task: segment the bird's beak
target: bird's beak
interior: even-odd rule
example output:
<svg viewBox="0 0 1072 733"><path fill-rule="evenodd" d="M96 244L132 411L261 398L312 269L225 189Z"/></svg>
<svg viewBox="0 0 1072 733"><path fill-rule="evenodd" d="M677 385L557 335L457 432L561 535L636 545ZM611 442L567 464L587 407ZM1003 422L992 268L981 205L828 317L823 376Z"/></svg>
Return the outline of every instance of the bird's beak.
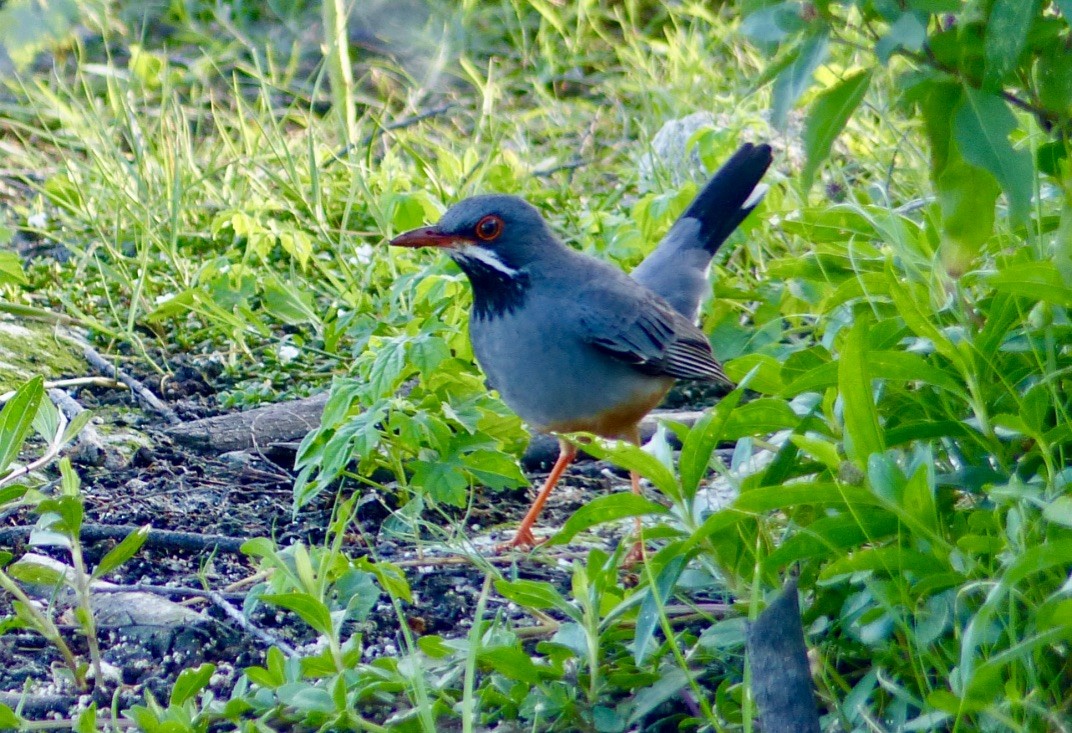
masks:
<svg viewBox="0 0 1072 733"><path fill-rule="evenodd" d="M423 247L433 247L449 249L455 249L470 242L465 238L450 234L442 233L435 225L412 230L404 233L396 237L389 242L390 245L412 248Z"/></svg>

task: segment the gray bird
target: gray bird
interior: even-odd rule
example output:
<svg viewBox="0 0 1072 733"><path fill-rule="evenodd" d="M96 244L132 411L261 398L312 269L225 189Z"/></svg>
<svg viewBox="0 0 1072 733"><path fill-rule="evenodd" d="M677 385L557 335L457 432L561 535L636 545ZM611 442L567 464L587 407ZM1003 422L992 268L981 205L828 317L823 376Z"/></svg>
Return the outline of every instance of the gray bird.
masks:
<svg viewBox="0 0 1072 733"><path fill-rule="evenodd" d="M567 247L554 236L536 208L516 196L484 195L465 199L449 209L436 225L405 232L389 244L406 247L443 247L471 281L473 300L469 330L474 352L489 381L506 403L534 430L559 434L583 431L639 443L638 422L661 401L676 379L729 382L705 335L695 324L703 294L709 292L708 274L713 254L762 198L767 186L759 184L771 162L770 146L745 144L718 170L656 248L629 276L613 266ZM535 546L532 527L554 486L577 452L575 447L561 439L559 458L509 546ZM640 493L638 475L632 474L633 491Z"/></svg>

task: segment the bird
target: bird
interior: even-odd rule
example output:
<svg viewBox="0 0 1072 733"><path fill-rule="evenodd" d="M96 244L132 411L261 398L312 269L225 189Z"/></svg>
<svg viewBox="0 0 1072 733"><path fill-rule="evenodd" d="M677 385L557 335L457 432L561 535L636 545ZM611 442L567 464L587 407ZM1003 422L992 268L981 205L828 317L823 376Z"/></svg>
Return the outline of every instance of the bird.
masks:
<svg viewBox="0 0 1072 733"><path fill-rule="evenodd" d="M492 389L532 430L559 435L559 456L512 540L502 549L529 548L539 544L532 530L551 492L577 453L576 446L561 436L579 431L640 444L639 423L659 403L677 380L717 381L732 386L697 320L704 295L710 292L708 278L712 258L722 244L758 204L768 188L761 181L773 159L769 145L745 143L712 176L653 251L628 275L613 265L568 247L556 237L539 211L522 198L501 193L468 197L450 207L436 224L408 231L393 238L389 245L408 248L431 247L444 250L468 278L472 292L469 333L474 355ZM630 556L642 560L644 550L639 538ZM639 475L631 473L632 491L641 494Z"/></svg>

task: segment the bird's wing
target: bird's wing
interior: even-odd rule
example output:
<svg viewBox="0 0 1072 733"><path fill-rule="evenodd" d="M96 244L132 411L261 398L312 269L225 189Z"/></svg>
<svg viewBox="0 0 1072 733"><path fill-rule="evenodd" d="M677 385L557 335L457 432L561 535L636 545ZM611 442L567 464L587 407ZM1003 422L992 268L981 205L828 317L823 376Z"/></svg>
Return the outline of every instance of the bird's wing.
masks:
<svg viewBox="0 0 1072 733"><path fill-rule="evenodd" d="M593 283L576 297L580 315L582 339L599 350L634 367L642 373L691 380L713 380L732 384L715 358L705 334L676 311L663 299L623 278L626 282L618 281Z"/></svg>

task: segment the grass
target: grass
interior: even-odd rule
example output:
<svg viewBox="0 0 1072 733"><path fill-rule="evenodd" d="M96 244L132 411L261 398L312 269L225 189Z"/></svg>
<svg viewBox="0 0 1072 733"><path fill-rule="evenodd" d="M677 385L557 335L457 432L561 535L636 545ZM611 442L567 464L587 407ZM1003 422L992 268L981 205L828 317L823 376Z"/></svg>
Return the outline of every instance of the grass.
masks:
<svg viewBox="0 0 1072 733"><path fill-rule="evenodd" d="M465 282L443 261L386 251L385 238L431 220L461 196L493 190L524 194L571 244L631 267L687 204L695 184L673 185L669 168L642 178L639 162L664 122L704 109L718 121L692 142L703 161L718 164L744 139L773 141L778 151L767 200L715 265L715 294L702 319L729 373L760 395L744 403L736 392L690 433L675 469L628 448L608 449L608 457L641 468L672 508L615 494L595 500L565 526L564 535L586 531L607 516L649 515L656 551L635 588L621 584L618 554L595 550L572 566L572 594L491 567L468 636L414 638L398 612L407 647L393 657L363 661L360 635L343 630L368 612L357 589L380 588L396 606L410 592L402 568L349 556L341 541L354 505L340 505L323 547L251 546L249 554L274 572L263 601L294 612L326 639L325 653L295 661L273 652L223 700L202 692L208 677L192 669L171 699L124 712L145 729L202 730L213 724L254 729L252 720L356 730L483 729L505 720L531 730L755 730L757 720L744 683L743 625L790 573L798 573L824 728L851 730L1066 730L1070 605L1065 588L1072 550L1068 494L1068 287L1050 274L1061 231L1041 223L1068 215L1056 197L1041 197L1026 235L1003 215L964 273L945 268L941 205L932 201L927 141L919 121L894 100L903 57L880 69L814 187L801 186L800 118L791 114L788 134L766 123L772 93L761 77L770 59L742 38L735 6L503 2L438 3L393 35L386 53L364 49L353 60L355 116L329 112L344 73L319 67L318 40L300 32L319 12L300 3L268 10L183 3L133 18L124 4L85 11L95 33L9 78L0 113L5 175L20 193L2 202L0 223L33 242L67 249L69 260L31 260L25 284L0 280L3 300L76 317L102 349L134 355L163 373L176 353L224 362L228 408L334 388L324 425L303 443L294 507L327 490L360 490L376 468L389 471L413 521L435 526L443 507L468 505L471 484L502 488L525 481L511 458L525 436L518 421L484 388L467 343ZM486 612L490 592L528 608L549 630L537 644ZM836 44L815 77L824 90L869 61L857 45ZM731 591L733 613L682 626L667 608ZM740 493L731 508L710 515L697 510L696 496L708 467ZM732 439L738 447L727 466L712 458L711 447ZM777 449L767 466L748 462L760 440ZM461 545L465 526L454 522L440 535ZM1028 142L1045 137L1021 116Z"/></svg>

